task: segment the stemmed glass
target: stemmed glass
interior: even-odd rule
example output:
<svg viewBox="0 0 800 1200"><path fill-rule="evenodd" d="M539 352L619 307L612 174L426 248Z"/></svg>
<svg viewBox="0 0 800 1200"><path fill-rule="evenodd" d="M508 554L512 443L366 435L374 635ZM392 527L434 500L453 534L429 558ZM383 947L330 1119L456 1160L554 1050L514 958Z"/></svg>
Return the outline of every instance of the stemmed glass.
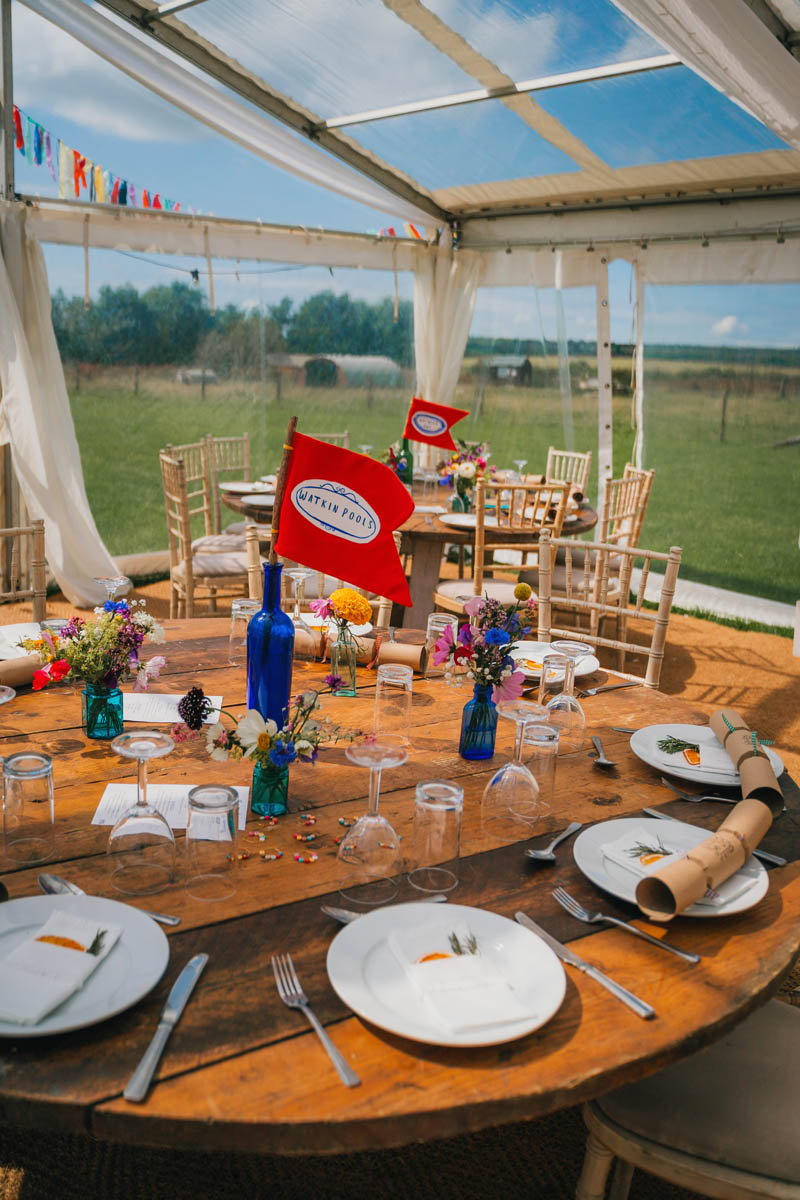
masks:
<svg viewBox="0 0 800 1200"><path fill-rule="evenodd" d="M293 656L294 662L299 665L313 663L316 659L316 649L318 640L315 634L302 616L302 609L305 602L305 582L317 573L305 568L296 567L286 570L287 576L292 579L294 587L294 608L290 618L294 627L295 632Z"/></svg>
<svg viewBox="0 0 800 1200"><path fill-rule="evenodd" d="M347 832L339 845L338 858L351 868L339 894L347 901L367 907L390 903L399 890L396 878L402 868L402 857L399 838L389 822L378 811L382 770L403 765L407 760L407 750L400 740L386 734L371 740L351 743L345 750L346 757L356 765L370 768L369 810Z"/></svg>
<svg viewBox="0 0 800 1200"><path fill-rule="evenodd" d="M174 749L174 741L161 731L150 730L122 733L111 742L111 749L125 758L135 758L138 762L137 801L135 806L127 811L114 826L110 834L107 853L112 857L112 884L121 893L131 895L148 895L161 891L173 881L175 869L175 836L168 822L147 800L147 764L150 759L164 756Z"/></svg>
<svg viewBox="0 0 800 1200"><path fill-rule="evenodd" d="M131 582L129 578L122 575L116 576L106 576L94 577L94 582L102 584L106 592L108 601L114 602L118 591L122 586Z"/></svg>
<svg viewBox="0 0 800 1200"><path fill-rule="evenodd" d="M362 454L367 455L372 448L372 444L360 444L359 448Z"/></svg>
<svg viewBox="0 0 800 1200"><path fill-rule="evenodd" d="M541 798L539 786L534 776L521 760L526 726L547 720L547 710L542 705L521 700L502 701L497 704L498 715L516 722L514 759L496 771L485 788L482 800L482 825L484 832L495 838L515 838L531 836L533 825L550 810Z"/></svg>
<svg viewBox="0 0 800 1200"><path fill-rule="evenodd" d="M517 468L520 481L523 479L523 469L527 464L528 460L524 459L519 459L517 460L513 460Z"/></svg>
<svg viewBox="0 0 800 1200"><path fill-rule="evenodd" d="M552 643L555 653L546 655L543 661L538 701L546 706L547 713L546 720L558 727L560 735L558 753L562 755L577 753L584 747L586 728L586 718L581 705L574 694L574 673L577 660L586 653L586 647L581 643L561 641ZM563 674L563 682L561 691L548 700L548 694L553 684L561 680Z"/></svg>

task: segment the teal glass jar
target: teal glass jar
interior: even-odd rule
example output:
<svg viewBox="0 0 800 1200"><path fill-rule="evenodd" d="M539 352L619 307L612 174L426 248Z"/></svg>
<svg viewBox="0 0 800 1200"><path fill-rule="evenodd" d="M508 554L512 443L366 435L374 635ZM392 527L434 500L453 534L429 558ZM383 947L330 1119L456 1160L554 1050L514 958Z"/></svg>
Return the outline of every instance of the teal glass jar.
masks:
<svg viewBox="0 0 800 1200"><path fill-rule="evenodd" d="M123 732L123 698L121 690L117 687L111 687L98 683L87 682L82 692L82 721L83 729L87 737L93 739L112 739Z"/></svg>
<svg viewBox="0 0 800 1200"><path fill-rule="evenodd" d="M289 768L272 765L264 767L256 763L253 772L250 803L251 811L257 816L282 816L288 811L288 790Z"/></svg>

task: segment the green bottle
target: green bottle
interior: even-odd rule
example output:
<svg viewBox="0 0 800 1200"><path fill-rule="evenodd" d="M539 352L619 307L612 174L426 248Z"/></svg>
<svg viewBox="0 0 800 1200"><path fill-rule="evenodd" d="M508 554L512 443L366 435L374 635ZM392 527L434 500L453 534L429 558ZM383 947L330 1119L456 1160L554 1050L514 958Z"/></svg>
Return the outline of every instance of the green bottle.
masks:
<svg viewBox="0 0 800 1200"><path fill-rule="evenodd" d="M402 482L410 489L413 482L413 456L408 438L403 438L402 445L401 466L397 473Z"/></svg>

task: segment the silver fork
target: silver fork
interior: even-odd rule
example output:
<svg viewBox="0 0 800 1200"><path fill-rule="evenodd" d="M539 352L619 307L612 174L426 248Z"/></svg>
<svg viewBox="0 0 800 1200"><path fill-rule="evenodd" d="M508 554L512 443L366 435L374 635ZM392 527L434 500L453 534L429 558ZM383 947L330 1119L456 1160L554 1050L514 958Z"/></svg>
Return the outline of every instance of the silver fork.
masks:
<svg viewBox="0 0 800 1200"><path fill-rule="evenodd" d="M343 1083L350 1087L360 1086L361 1082L359 1077L346 1061L334 1044L318 1019L309 1006L308 999L301 986L290 955L291 954L273 956L271 961L277 989L280 998L288 1007L300 1009L310 1022L327 1052Z"/></svg>
<svg viewBox="0 0 800 1200"><path fill-rule="evenodd" d="M661 776L661 783L683 799L688 801L697 803L705 801L715 801L735 805L739 803L739 800L727 797L717 794L699 794L686 792L678 787L665 777Z"/></svg>
<svg viewBox="0 0 800 1200"><path fill-rule="evenodd" d="M598 912L591 912L587 910L561 887L557 887L551 893L558 903L572 916L585 923L606 923L614 925L631 933L659 948L673 954L690 963L695 964L700 961L700 956L680 949L668 943L655 938L633 925L609 915Z"/></svg>

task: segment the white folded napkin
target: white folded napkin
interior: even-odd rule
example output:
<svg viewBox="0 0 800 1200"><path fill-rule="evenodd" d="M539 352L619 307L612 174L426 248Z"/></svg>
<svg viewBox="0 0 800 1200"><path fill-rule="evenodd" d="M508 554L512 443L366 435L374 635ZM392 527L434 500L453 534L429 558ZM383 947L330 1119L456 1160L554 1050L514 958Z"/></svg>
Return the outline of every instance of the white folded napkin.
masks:
<svg viewBox="0 0 800 1200"><path fill-rule="evenodd" d="M390 933L388 940L391 950L418 996L422 999L435 1023L453 1033L465 1032L528 1020L537 1015L530 1005L521 1001L513 988L490 960L481 953L479 944L477 953L454 954L449 938L453 933L465 949L472 934L463 924L440 928L427 924ZM434 953L448 956L427 961L419 960Z"/></svg>
<svg viewBox="0 0 800 1200"><path fill-rule="evenodd" d="M81 987L114 946L122 931L121 926L77 916L63 911L53 911L43 926L2 960L0 964L0 1020L34 1026ZM82 950L43 941L45 937L68 939L86 948ZM88 953L93 945L96 952Z"/></svg>
<svg viewBox="0 0 800 1200"><path fill-rule="evenodd" d="M671 863L686 856L687 849L670 849L668 835L655 837L651 829L641 826L635 828L614 842L602 845L601 850L604 857L640 878L650 875ZM712 907L720 907L732 901L750 889L760 876L760 869L745 865L715 889L710 889L695 903ZM638 846L649 846L656 850L661 846L667 852L648 861L649 855L637 855L633 849Z"/></svg>
<svg viewBox="0 0 800 1200"><path fill-rule="evenodd" d="M726 751L713 735L707 740L700 736L695 744L699 746L700 763L693 763L686 756L685 752L680 751L674 754L668 754L662 751L664 761L670 764L677 764L683 769L687 767L696 770L709 771L730 776L735 772L734 764Z"/></svg>

